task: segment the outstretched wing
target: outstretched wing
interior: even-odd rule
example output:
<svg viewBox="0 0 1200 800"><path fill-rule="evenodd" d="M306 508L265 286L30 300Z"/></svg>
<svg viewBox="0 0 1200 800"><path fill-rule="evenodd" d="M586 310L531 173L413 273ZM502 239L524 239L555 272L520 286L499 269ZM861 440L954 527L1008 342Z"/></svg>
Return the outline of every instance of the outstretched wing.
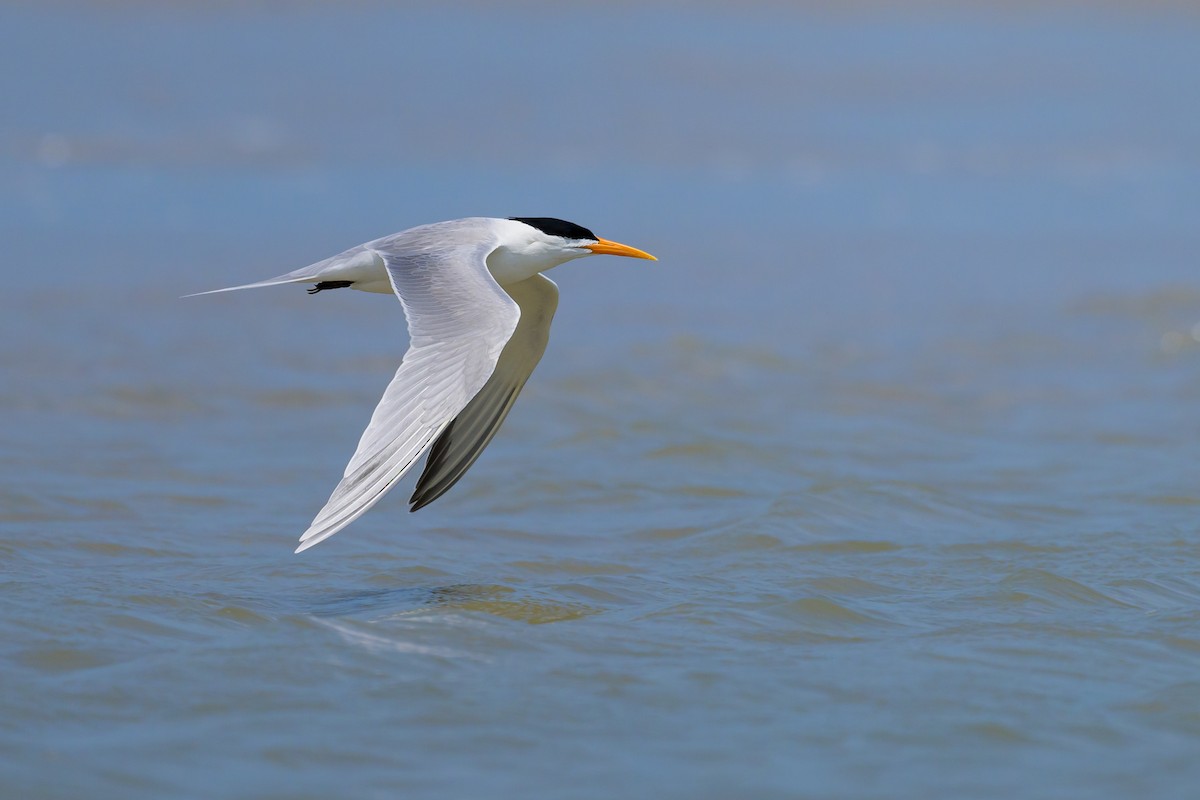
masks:
<svg viewBox="0 0 1200 800"><path fill-rule="evenodd" d="M414 229L411 242L402 234L367 245L384 260L392 286L404 309L412 343L378 405L341 480L300 541L297 553L335 534L377 502L487 382L521 315L517 304L492 278L486 267L486 258L495 245L491 240L481 243L478 235L467 237L469 244L433 244L422 238L421 229Z"/></svg>
<svg viewBox="0 0 1200 800"><path fill-rule="evenodd" d="M550 327L558 302L558 289L550 279L539 274L523 281L503 287L520 308L520 318L516 328L502 351L493 373L484 386L444 430L435 442L411 499L411 511L415 511L432 502L451 488L466 472L495 435L544 352L548 340Z"/></svg>

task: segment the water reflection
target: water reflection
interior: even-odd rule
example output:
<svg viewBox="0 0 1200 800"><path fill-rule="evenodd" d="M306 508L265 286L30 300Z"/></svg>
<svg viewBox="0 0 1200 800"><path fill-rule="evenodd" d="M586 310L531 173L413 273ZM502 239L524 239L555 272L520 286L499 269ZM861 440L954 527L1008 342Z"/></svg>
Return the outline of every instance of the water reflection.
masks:
<svg viewBox="0 0 1200 800"><path fill-rule="evenodd" d="M538 592L501 585L480 585L460 584L440 587L411 587L347 592L324 599L314 604L311 613L316 617L352 617L377 621L410 613L434 610L442 612L476 612L514 621L536 624L573 620L601 612L601 608L556 597L554 591Z"/></svg>

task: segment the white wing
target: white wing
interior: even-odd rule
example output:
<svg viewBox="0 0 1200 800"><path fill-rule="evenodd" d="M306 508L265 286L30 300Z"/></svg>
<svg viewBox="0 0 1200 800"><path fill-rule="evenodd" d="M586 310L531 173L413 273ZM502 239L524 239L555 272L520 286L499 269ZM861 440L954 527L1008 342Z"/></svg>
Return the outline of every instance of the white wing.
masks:
<svg viewBox="0 0 1200 800"><path fill-rule="evenodd" d="M410 501L413 512L434 501L452 487L466 472L493 438L543 354L548 341L550 325L558 304L558 289L551 280L539 274L523 281L503 287L520 307L520 318L516 328L501 354L494 371L482 389L445 429L434 444Z"/></svg>
<svg viewBox="0 0 1200 800"><path fill-rule="evenodd" d="M519 307L490 276L484 259L495 246L493 237L480 237L478 230L461 237L470 243L446 245L444 237L436 243L427 238L424 229L419 228L366 245L382 257L395 292L404 308L411 339L410 348L376 408L342 479L300 540L299 553L336 533L370 508L401 478L430 443L485 385L520 317Z"/></svg>

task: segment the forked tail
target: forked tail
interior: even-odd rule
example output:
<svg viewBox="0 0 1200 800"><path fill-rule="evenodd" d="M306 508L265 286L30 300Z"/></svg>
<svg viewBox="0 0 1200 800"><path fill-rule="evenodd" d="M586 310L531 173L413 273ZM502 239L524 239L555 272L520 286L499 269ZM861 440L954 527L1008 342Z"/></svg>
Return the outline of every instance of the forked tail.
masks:
<svg viewBox="0 0 1200 800"><path fill-rule="evenodd" d="M313 278L306 276L295 277L293 276L280 276L280 277L248 284L194 293L182 296L185 298L226 292L288 284L303 283L312 282Z"/></svg>

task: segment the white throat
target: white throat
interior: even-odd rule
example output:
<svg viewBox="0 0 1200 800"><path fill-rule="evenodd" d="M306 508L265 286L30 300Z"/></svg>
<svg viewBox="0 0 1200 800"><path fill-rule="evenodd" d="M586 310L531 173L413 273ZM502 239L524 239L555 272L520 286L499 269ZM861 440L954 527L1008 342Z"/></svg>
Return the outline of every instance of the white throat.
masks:
<svg viewBox="0 0 1200 800"><path fill-rule="evenodd" d="M565 247L562 240L554 241L537 231L524 224L505 220L499 245L487 258L488 269L498 284L505 285L525 280L535 275L567 262L591 254L586 251Z"/></svg>

